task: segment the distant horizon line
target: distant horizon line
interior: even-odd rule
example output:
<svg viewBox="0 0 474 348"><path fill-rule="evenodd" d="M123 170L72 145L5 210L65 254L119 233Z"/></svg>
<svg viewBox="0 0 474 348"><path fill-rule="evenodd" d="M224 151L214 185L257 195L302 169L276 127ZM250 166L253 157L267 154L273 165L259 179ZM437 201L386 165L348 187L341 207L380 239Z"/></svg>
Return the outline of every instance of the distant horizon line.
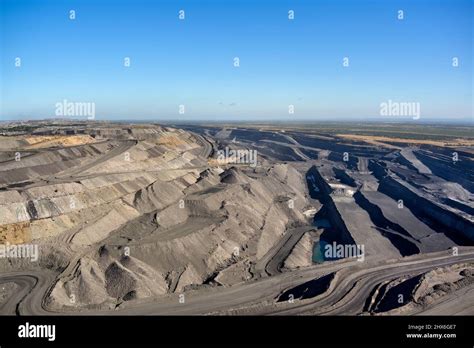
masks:
<svg viewBox="0 0 474 348"><path fill-rule="evenodd" d="M95 119L91 120L80 118L61 118L15 119L7 120L0 119L0 123L29 123L55 121L90 123L150 123L159 122L169 124L201 124L205 123L224 124L239 124L243 123L252 124L301 124L324 123L331 123L335 124L340 123L392 124L399 124L418 125L422 124L441 125L459 125L474 126L474 117L469 120L460 118L453 119L426 118L417 120L407 119L397 119L395 118L383 120L364 117L366 118L345 118L331 119L325 118L309 120L307 119L297 119L287 120L275 119L271 120L267 119L254 119L248 120L244 119L238 120L226 119L228 120L204 119L197 120L189 119L155 118L131 119L121 118L115 119L111 118L105 119Z"/></svg>

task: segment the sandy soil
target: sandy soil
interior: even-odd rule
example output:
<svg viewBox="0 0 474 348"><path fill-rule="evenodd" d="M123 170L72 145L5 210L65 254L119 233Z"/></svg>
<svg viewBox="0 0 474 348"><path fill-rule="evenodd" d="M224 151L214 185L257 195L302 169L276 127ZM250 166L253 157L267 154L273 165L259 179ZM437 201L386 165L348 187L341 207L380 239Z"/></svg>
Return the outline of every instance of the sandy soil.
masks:
<svg viewBox="0 0 474 348"><path fill-rule="evenodd" d="M474 140L462 139L454 139L450 141L420 140L421 139L408 139L391 137L381 136L356 135L352 134L337 134L337 136L347 139L352 140L363 141L373 145L377 145L382 146L389 148L399 148L395 146L390 144L386 144L385 142L399 143L408 144L421 144L438 146L445 147L470 146L474 146Z"/></svg>
<svg viewBox="0 0 474 348"><path fill-rule="evenodd" d="M94 138L89 135L77 135L65 136L60 135L56 136L34 136L26 137L25 139L29 144L28 148L34 149L39 148L45 148L55 146L65 146L63 147L82 145L97 142Z"/></svg>

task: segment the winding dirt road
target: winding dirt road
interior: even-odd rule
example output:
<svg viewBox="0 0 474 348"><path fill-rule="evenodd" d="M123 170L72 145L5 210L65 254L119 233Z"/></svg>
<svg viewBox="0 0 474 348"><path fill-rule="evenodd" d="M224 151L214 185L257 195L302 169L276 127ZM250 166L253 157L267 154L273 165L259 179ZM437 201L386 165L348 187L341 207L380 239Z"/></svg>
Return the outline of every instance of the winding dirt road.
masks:
<svg viewBox="0 0 474 348"><path fill-rule="evenodd" d="M258 314L337 314L342 315L357 314L361 312L365 302L377 284L408 274L419 274L435 268L465 262L474 262L474 248L462 248L458 257L453 255L448 251L413 256L400 259L381 262L369 257L362 263L354 259L349 259L317 265L260 279L256 281L230 287L218 287L192 291L185 294L185 303L180 303L178 294L169 295L150 300L141 300L126 302L116 310L98 311L86 311L52 312L44 305L50 286L54 283L55 275L47 271L29 272L13 272L0 275L0 284L11 282L18 284L18 291L0 307L1 314L20 315L78 314L157 315L173 315L219 313ZM275 298L284 291L300 284L336 271L337 275L326 292L311 299L296 300L292 303L284 302L276 303ZM460 308L457 302L457 313L472 313L474 305L463 300L464 307ZM468 289L468 293L471 297L474 292ZM426 310L423 314L431 314L430 310Z"/></svg>

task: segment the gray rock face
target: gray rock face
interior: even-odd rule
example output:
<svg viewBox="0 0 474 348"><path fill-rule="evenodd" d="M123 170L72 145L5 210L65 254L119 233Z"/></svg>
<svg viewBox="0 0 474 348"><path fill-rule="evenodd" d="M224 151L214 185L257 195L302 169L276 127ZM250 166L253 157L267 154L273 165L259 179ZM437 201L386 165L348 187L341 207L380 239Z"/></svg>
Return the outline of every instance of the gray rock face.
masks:
<svg viewBox="0 0 474 348"><path fill-rule="evenodd" d="M361 303L367 303L365 312L382 314L417 311L460 289L468 290L472 283L471 247L474 243L474 198L469 180L472 175L472 155L464 151L455 165L450 162L449 150L432 146L419 149L396 138L396 145L359 137L352 138L327 130L321 135L317 129L289 128L285 131L252 127L184 126L180 129L149 124L90 123L79 125L66 122L41 122L30 133L0 136L0 244L39 246L38 259L0 257L0 304L7 314L13 312L25 292L39 303L28 303L20 310L49 311L123 311L129 313L183 313L258 313L361 314ZM188 307L174 307L184 294L197 302ZM320 255L329 246L343 250L342 255ZM402 306L394 306L393 300L399 292L408 296ZM454 250L459 251L463 262L449 259ZM296 290L299 306L287 303ZM352 246L362 255L347 255ZM39 286L29 290L37 278ZM14 159L19 150L22 159Z"/></svg>

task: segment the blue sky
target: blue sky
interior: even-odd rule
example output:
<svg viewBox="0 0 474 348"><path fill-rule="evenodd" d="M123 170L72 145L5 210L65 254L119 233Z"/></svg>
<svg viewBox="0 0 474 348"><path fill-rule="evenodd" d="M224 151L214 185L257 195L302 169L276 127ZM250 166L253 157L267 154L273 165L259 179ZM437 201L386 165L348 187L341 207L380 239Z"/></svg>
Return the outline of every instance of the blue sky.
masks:
<svg viewBox="0 0 474 348"><path fill-rule="evenodd" d="M95 103L97 119L292 120L370 118L384 120L380 115L380 103L388 100L420 103L422 119L472 120L473 105L472 54L472 0L325 0L272 0L188 0L124 1L0 0L1 119L26 119L54 117L56 103L64 100ZM233 57L240 57L240 68L233 67ZM452 67L452 57L459 57L459 68ZM76 20L69 20L70 9L76 10ZM295 20L288 20L289 9L295 10ZM349 68L342 67L343 57L349 57ZM185 21L179 20L177 12L185 10ZM124 67L124 57L130 57L131 67ZM398 20L396 12L404 10L404 20ZM180 104L185 105L185 115L178 114ZM21 67L15 67L15 57L21 57ZM289 104L294 105L295 114L288 115Z"/></svg>

